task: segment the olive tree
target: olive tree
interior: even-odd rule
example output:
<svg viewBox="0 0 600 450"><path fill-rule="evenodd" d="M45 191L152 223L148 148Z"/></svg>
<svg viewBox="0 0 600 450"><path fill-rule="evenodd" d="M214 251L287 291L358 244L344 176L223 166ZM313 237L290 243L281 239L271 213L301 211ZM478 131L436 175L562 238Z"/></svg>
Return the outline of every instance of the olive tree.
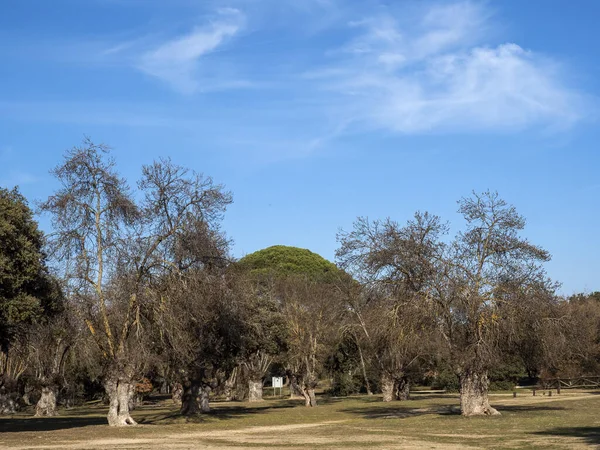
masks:
<svg viewBox="0 0 600 450"><path fill-rule="evenodd" d="M540 286L552 293L552 284L547 280L541 264L550 258L549 253L519 235L525 226L525 219L494 192L484 192L458 201L459 210L466 222L466 229L449 242L444 237L448 229L437 217L419 213L403 228L399 228L393 221L377 222L373 228L360 219L352 233L342 236L342 244L338 255L345 264L357 266L365 279L371 279L391 285L400 292L410 293L411 302L421 302L434 320L432 329L440 336L432 341L441 343L438 353L444 356L459 377L461 389L461 411L463 415L494 415L499 413L488 404L488 373L502 354L507 339L515 335L513 326L519 310L508 300L507 292L525 292L534 286ZM525 295L518 295L518 302L528 304L545 297Z"/></svg>
<svg viewBox="0 0 600 450"><path fill-rule="evenodd" d="M243 341L244 313L240 296L246 295L243 286L238 285L238 280L224 269L210 269L196 268L172 275L162 283L162 289L157 291L156 321L160 329L161 340L167 359L182 383L181 413L185 415L210 412L210 393L231 374L238 362Z"/></svg>
<svg viewBox="0 0 600 450"><path fill-rule="evenodd" d="M142 178L138 184L140 201L136 197L124 179L120 177L106 145L96 144L86 138L82 145L67 152L63 163L57 166L52 172L60 183L60 188L41 205L42 210L51 214L54 232L52 236L53 256L60 267L77 310L103 356L104 386L109 399L108 423L113 426L134 425L134 421L129 413L129 400L144 361L139 358L143 332L143 289L153 279L173 270L176 260L185 264L185 248L179 238L200 223L211 223L218 220L226 206L232 201L230 195L210 179L173 164L168 160L161 160L142 168Z"/></svg>
<svg viewBox="0 0 600 450"><path fill-rule="evenodd" d="M461 411L464 416L500 414L488 404L488 372L498 358L507 335L505 325L514 315L515 309L506 307L503 289L506 285L523 290L530 286L546 283L546 277L540 263L550 259L548 252L532 244L518 233L524 229L526 221L513 206L509 205L494 192L487 192L459 200L459 211L465 219L467 226L465 232L460 232L441 257L442 266L433 289L428 293L440 320L440 331L447 345L448 354L460 381L461 391ZM532 301L532 297L521 297L522 302Z"/></svg>
<svg viewBox="0 0 600 450"><path fill-rule="evenodd" d="M338 263L363 283L359 294L350 292L347 298L348 326L353 328L379 372L381 389L384 401L408 399L410 389L410 373L418 364L420 359L432 350L429 345L434 327L424 294L435 270L434 256L441 248L438 240L447 228L436 216L418 213L404 227L389 219L382 221L370 221L366 218L358 217L351 232L342 231L337 235L340 246L336 253Z"/></svg>

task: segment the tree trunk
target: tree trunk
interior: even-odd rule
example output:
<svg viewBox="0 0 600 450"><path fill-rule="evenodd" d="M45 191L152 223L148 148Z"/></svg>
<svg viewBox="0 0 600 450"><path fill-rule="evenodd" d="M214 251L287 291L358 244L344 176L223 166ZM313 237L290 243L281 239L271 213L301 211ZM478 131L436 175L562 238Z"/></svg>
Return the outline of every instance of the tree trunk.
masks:
<svg viewBox="0 0 600 450"><path fill-rule="evenodd" d="M129 410L132 411L136 408L139 402L139 399L137 394L136 389L135 383L131 383L129 386L128 397L129 398L128 403Z"/></svg>
<svg viewBox="0 0 600 450"><path fill-rule="evenodd" d="M56 395L53 389L49 387L43 387L41 392L41 396L39 400L36 405L35 417L48 416L56 416L57 414L56 407L57 403L56 399Z"/></svg>
<svg viewBox="0 0 600 450"><path fill-rule="evenodd" d="M138 425L129 414L129 402L132 382L127 380L116 378L108 378L105 382L105 388L109 401L109 405L108 420L109 426L117 426Z"/></svg>
<svg viewBox="0 0 600 450"><path fill-rule="evenodd" d="M17 404L15 400L11 394L2 392L0 390L0 415L8 414L12 414L16 413L17 408Z"/></svg>
<svg viewBox="0 0 600 450"><path fill-rule="evenodd" d="M300 397L304 397L304 393L302 389L300 387L298 383L297 378L294 374L289 376L290 398L292 399Z"/></svg>
<svg viewBox="0 0 600 450"><path fill-rule="evenodd" d="M200 389L199 384L191 381L186 381L183 386L181 408L180 413L183 415L187 415L189 416L194 415L200 412L200 406L198 402L198 397Z"/></svg>
<svg viewBox="0 0 600 450"><path fill-rule="evenodd" d="M391 402L394 398L394 380L387 372L383 372L380 382L381 386L381 390L383 395L383 402Z"/></svg>
<svg viewBox="0 0 600 450"><path fill-rule="evenodd" d="M257 380L249 380L249 393L248 402L256 402L263 401L263 383L261 379Z"/></svg>
<svg viewBox="0 0 600 450"><path fill-rule="evenodd" d="M317 402L314 388L309 388L303 387L301 391L305 401L305 406L308 407L315 407L317 406Z"/></svg>
<svg viewBox="0 0 600 450"><path fill-rule="evenodd" d="M311 407L315 407L317 406L317 402L314 388L310 388L306 391L308 391L309 400L309 406Z"/></svg>
<svg viewBox="0 0 600 450"><path fill-rule="evenodd" d="M209 399L211 388L212 387L207 386L203 386L201 390L200 391L200 409L202 413L209 413L210 411Z"/></svg>
<svg viewBox="0 0 600 450"><path fill-rule="evenodd" d="M172 400L175 404L180 406L182 405L183 387L180 383L175 383L172 390Z"/></svg>
<svg viewBox="0 0 600 450"><path fill-rule="evenodd" d="M407 377L402 377L396 383L396 399L402 401L409 400L410 396L410 382Z"/></svg>
<svg viewBox="0 0 600 450"><path fill-rule="evenodd" d="M358 346L359 356L360 356L361 368L364 381L367 393L367 395L373 395L370 385L366 370L366 365L364 360L362 351L360 345L356 345Z"/></svg>
<svg viewBox="0 0 600 450"><path fill-rule="evenodd" d="M469 370L460 375L461 390L460 394L461 406L461 414L464 416L489 415L501 415L498 411L489 405L488 394L488 388L489 382L486 371L477 372Z"/></svg>
<svg viewBox="0 0 600 450"><path fill-rule="evenodd" d="M225 385L224 392L225 397L227 401L231 401L236 399L236 391L235 387L237 382L238 369L237 367L233 369L231 374L227 379L224 384Z"/></svg>

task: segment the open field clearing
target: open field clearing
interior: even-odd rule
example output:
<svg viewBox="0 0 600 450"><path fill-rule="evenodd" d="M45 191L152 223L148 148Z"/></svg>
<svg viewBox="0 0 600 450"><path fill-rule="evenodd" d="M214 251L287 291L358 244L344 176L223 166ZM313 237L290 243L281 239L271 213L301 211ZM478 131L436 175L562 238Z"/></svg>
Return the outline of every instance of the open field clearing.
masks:
<svg viewBox="0 0 600 450"><path fill-rule="evenodd" d="M404 402L382 403L379 397L321 398L318 408L304 408L300 401L276 399L253 404L235 402L225 403L214 402L213 413L190 420L180 416L169 400L143 406L134 412L134 418L141 424L137 427L111 428L106 425L106 408L95 404L62 412L59 417L39 419L24 415L0 418L0 447L20 450L49 448L62 449L180 449L193 448L216 449L269 448L349 448L358 449L377 448L394 449L523 448L575 449L600 446L600 395L593 392L570 392L550 397L541 395L534 397L528 392L521 392L515 400L510 393L491 395L492 402L503 414L499 417L462 418L457 412L458 396L449 394L415 393L414 399Z"/></svg>

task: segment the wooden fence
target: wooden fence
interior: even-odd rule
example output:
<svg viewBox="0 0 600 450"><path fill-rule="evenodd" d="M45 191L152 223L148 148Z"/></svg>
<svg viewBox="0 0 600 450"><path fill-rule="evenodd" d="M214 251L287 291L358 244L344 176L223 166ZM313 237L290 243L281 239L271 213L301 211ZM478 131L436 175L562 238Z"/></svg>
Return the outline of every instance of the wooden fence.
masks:
<svg viewBox="0 0 600 450"><path fill-rule="evenodd" d="M600 376L581 376L583 377L567 378L561 378L542 380L540 381L540 385L545 389L556 389L560 392L561 389L590 388L600 388Z"/></svg>

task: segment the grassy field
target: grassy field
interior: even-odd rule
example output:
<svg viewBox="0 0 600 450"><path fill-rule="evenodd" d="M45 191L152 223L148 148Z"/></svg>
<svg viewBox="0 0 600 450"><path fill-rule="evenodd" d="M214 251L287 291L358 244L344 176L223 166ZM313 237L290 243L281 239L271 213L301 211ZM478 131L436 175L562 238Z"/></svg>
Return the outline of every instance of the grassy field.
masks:
<svg viewBox="0 0 600 450"><path fill-rule="evenodd" d="M175 407L168 399L145 405L133 413L140 426L123 429L109 428L106 424L105 407L95 404L69 410L61 410L59 417L37 419L24 414L0 418L0 447L15 449L179 449L194 448L217 449L266 448L364 449L381 448L418 449L499 448L522 449L535 448L574 449L600 446L600 392L565 391L560 395L533 397L530 392L520 392L516 399L509 393L492 394L491 401L502 413L501 417L464 418L458 415L458 395L417 392L410 401L384 404L379 397L319 398L321 406L311 409L303 407L301 401L282 399L267 400L259 404L214 402L211 414L189 420L178 415Z"/></svg>

